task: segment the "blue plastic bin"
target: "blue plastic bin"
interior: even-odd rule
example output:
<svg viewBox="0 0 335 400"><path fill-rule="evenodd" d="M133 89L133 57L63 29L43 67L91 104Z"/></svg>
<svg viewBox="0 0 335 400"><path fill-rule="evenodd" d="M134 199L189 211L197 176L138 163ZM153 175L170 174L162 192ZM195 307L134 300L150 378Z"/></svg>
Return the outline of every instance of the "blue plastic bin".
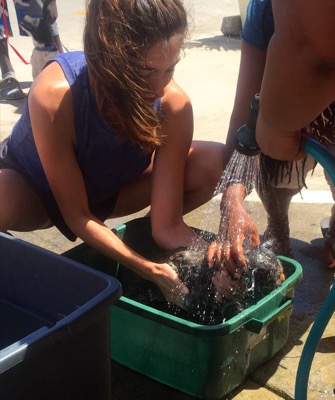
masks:
<svg viewBox="0 0 335 400"><path fill-rule="evenodd" d="M105 400L111 399L110 339L110 325L109 306L121 297L121 285L117 279L68 259L0 232L0 400L47 400L80 400L84 399Z"/></svg>

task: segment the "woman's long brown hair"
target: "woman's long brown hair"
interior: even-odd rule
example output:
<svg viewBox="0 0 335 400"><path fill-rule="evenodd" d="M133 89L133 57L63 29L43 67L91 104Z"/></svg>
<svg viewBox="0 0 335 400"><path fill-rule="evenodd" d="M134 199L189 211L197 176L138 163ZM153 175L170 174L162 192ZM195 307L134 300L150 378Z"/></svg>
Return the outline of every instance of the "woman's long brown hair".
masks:
<svg viewBox="0 0 335 400"><path fill-rule="evenodd" d="M138 68L146 53L152 46L160 42L167 44L172 37L180 36L181 46L187 31L187 16L181 0L88 0L86 25L84 32L84 49L87 62L91 87L99 109L104 119L120 133L121 137L127 137L138 143L146 150L150 150L161 144L160 125L159 115L153 110L152 105L145 98L145 88L138 75Z"/></svg>

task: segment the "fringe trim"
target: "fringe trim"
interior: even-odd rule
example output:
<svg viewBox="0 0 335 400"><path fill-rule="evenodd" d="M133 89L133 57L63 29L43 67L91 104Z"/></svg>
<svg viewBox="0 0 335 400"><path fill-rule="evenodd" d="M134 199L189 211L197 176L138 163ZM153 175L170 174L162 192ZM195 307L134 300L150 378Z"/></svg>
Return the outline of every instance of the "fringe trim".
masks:
<svg viewBox="0 0 335 400"><path fill-rule="evenodd" d="M302 168L300 169L296 161L282 161L273 159L261 153L260 158L260 166L261 176L267 185L273 184L277 185L287 179L287 183L290 183L293 170L295 170L297 174L299 191L300 193L303 187L307 188L305 177L305 172L306 156L303 160ZM307 127L303 130L313 138L325 146L331 145L335 145L335 102L333 102ZM312 171L312 175L317 164L316 160Z"/></svg>

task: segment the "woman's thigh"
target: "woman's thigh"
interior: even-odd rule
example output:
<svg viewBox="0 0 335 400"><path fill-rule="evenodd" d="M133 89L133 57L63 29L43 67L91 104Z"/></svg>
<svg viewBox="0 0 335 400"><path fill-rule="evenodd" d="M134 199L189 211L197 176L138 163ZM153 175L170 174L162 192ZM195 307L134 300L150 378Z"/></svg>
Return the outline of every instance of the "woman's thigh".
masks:
<svg viewBox="0 0 335 400"><path fill-rule="evenodd" d="M51 222L48 217L42 203L36 194L23 177L16 171L9 169L0 169L0 230L3 231L9 230L24 231L30 231L38 229L42 229L51 226Z"/></svg>
<svg viewBox="0 0 335 400"><path fill-rule="evenodd" d="M228 161L226 158L225 145L218 142L196 140L192 142L186 165L185 176L185 191L191 191L199 187L206 187L213 188L221 178L223 170Z"/></svg>
<svg viewBox="0 0 335 400"><path fill-rule="evenodd" d="M149 206L150 204L152 181L152 174L154 158L153 154L151 163L147 169L142 173L142 175L132 182L124 187L120 190L118 196L115 206L111 215L111 218L116 218L132 214L137 212Z"/></svg>
<svg viewBox="0 0 335 400"><path fill-rule="evenodd" d="M184 201L186 204L186 212L202 204L210 198L222 174L222 171L226 163L225 156L224 145L218 142L202 141L193 141L188 156L185 169L185 181L184 190L185 194ZM154 155L151 164L145 172L135 181L123 188L119 193L118 199L111 217L119 217L131 214L150 206L151 191L152 183L152 174Z"/></svg>

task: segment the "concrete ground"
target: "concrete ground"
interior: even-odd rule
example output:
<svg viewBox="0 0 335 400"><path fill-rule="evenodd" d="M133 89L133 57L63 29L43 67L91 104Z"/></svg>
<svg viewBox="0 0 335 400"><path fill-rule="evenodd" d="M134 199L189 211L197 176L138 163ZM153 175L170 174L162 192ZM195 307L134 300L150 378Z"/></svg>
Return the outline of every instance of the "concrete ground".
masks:
<svg viewBox="0 0 335 400"><path fill-rule="evenodd" d="M324 301L334 280L334 271L325 269L319 258L321 248L323 241L319 225L322 218L328 216L333 202L323 175L322 167L318 166L313 175L307 178L308 190L303 190L302 195L294 198L290 210L291 237L295 258L303 266L303 280L296 286L293 313L290 322L290 332L288 342L278 354L255 371L232 393L225 398L234 400L285 399L293 399L296 373L303 347L316 315ZM195 119L195 139L225 141L231 111L233 103L240 56L240 40L238 36L227 37L221 34L221 25L224 17L235 16L240 12L237 0L185 0L190 16L190 38L186 46L184 56L177 68L175 78L189 94L193 102ZM329 400L335 399L335 318L334 314L323 335L314 358L309 377L308 400L320 399ZM144 399L167 399L188 400L192 397L143 376L113 362L112 367L113 400ZM70 50L82 49L82 31L84 23L85 0L58 0L60 34L63 44ZM79 243L69 243L54 228L46 231L15 235L59 254ZM208 204L186 216L185 220L192 226L215 230L218 222L218 199L215 198ZM13 125L20 116L24 101L16 101L8 102L0 100L0 139L7 137ZM13 14L13 3L9 1L10 13L15 36L9 42L29 61L32 46L30 39L18 37L17 28ZM261 235L266 226L265 213L256 195L252 193L247 200L247 205L257 224ZM28 92L32 80L30 66L23 63L12 51L11 58L17 74L17 78L22 82L23 89ZM110 228L122 222L145 214L146 210L126 219L107 221Z"/></svg>

